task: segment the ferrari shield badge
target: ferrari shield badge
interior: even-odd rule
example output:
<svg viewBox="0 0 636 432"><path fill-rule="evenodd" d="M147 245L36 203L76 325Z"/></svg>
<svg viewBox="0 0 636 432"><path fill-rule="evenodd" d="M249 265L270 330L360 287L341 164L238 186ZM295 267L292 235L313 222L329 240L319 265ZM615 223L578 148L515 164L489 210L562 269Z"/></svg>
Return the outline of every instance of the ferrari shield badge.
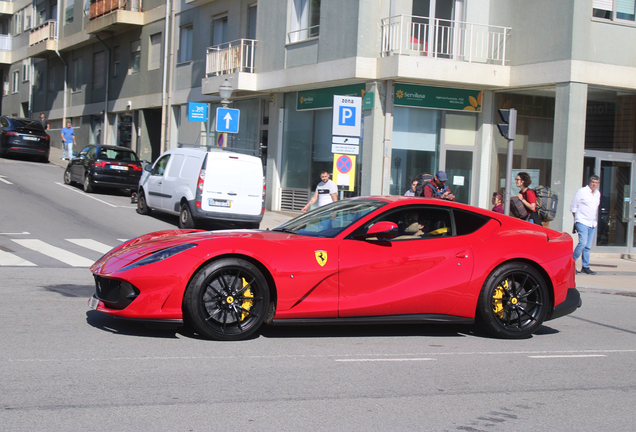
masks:
<svg viewBox="0 0 636 432"><path fill-rule="evenodd" d="M327 252L323 250L318 250L316 251L315 252L315 257L317 261L320 266L324 266L327 262L328 256L327 257Z"/></svg>

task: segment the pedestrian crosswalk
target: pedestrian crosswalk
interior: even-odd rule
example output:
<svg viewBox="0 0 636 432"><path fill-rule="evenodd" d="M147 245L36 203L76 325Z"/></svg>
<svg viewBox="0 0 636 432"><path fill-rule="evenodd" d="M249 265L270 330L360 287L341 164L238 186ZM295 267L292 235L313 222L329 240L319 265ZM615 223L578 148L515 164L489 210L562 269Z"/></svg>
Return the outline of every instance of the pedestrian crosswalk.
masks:
<svg viewBox="0 0 636 432"><path fill-rule="evenodd" d="M28 238L2 238L0 244L0 267L90 267L99 257L127 239L113 239L112 246L93 239L59 239L52 241L44 241L40 239Z"/></svg>

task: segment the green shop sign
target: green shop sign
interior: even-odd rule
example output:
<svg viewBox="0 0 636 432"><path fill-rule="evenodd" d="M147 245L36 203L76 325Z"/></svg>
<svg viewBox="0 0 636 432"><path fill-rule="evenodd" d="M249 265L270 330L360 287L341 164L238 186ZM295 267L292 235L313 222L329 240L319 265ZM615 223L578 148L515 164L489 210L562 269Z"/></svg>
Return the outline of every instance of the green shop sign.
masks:
<svg viewBox="0 0 636 432"><path fill-rule="evenodd" d="M333 108L333 96L335 95L364 97L366 87L364 83L358 84L312 90L300 91L297 92L297 110L309 110L329 108Z"/></svg>
<svg viewBox="0 0 636 432"><path fill-rule="evenodd" d="M394 87L394 105L425 108L429 108L449 110L481 111L481 104L482 92L478 90L474 90L451 88L428 86L413 85L396 83Z"/></svg>

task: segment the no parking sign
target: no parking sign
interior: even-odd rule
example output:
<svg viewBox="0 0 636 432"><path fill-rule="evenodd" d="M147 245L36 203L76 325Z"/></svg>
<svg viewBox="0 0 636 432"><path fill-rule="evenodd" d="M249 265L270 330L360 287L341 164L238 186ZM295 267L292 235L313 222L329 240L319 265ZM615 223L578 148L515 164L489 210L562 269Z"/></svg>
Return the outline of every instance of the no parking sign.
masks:
<svg viewBox="0 0 636 432"><path fill-rule="evenodd" d="M333 180L339 188L350 191L354 191L355 179L355 155L341 154L334 154L333 176Z"/></svg>

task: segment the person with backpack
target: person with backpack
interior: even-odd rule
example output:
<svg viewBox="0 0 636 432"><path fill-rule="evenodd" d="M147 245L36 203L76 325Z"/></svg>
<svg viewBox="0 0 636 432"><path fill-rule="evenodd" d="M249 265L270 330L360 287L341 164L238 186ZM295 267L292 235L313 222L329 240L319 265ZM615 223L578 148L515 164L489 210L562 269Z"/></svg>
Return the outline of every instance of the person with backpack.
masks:
<svg viewBox="0 0 636 432"><path fill-rule="evenodd" d="M519 172L515 179L515 183L520 189L519 193L517 197L525 207L528 214L525 220L534 223L538 225L542 225L536 206L537 199L534 190L530 189L531 179L530 175L526 172Z"/></svg>
<svg viewBox="0 0 636 432"><path fill-rule="evenodd" d="M432 179L425 185L424 190L424 197L432 198L436 198L443 199L451 201L455 201L455 197L450 190L445 184L448 179L446 173L443 171L438 171Z"/></svg>

